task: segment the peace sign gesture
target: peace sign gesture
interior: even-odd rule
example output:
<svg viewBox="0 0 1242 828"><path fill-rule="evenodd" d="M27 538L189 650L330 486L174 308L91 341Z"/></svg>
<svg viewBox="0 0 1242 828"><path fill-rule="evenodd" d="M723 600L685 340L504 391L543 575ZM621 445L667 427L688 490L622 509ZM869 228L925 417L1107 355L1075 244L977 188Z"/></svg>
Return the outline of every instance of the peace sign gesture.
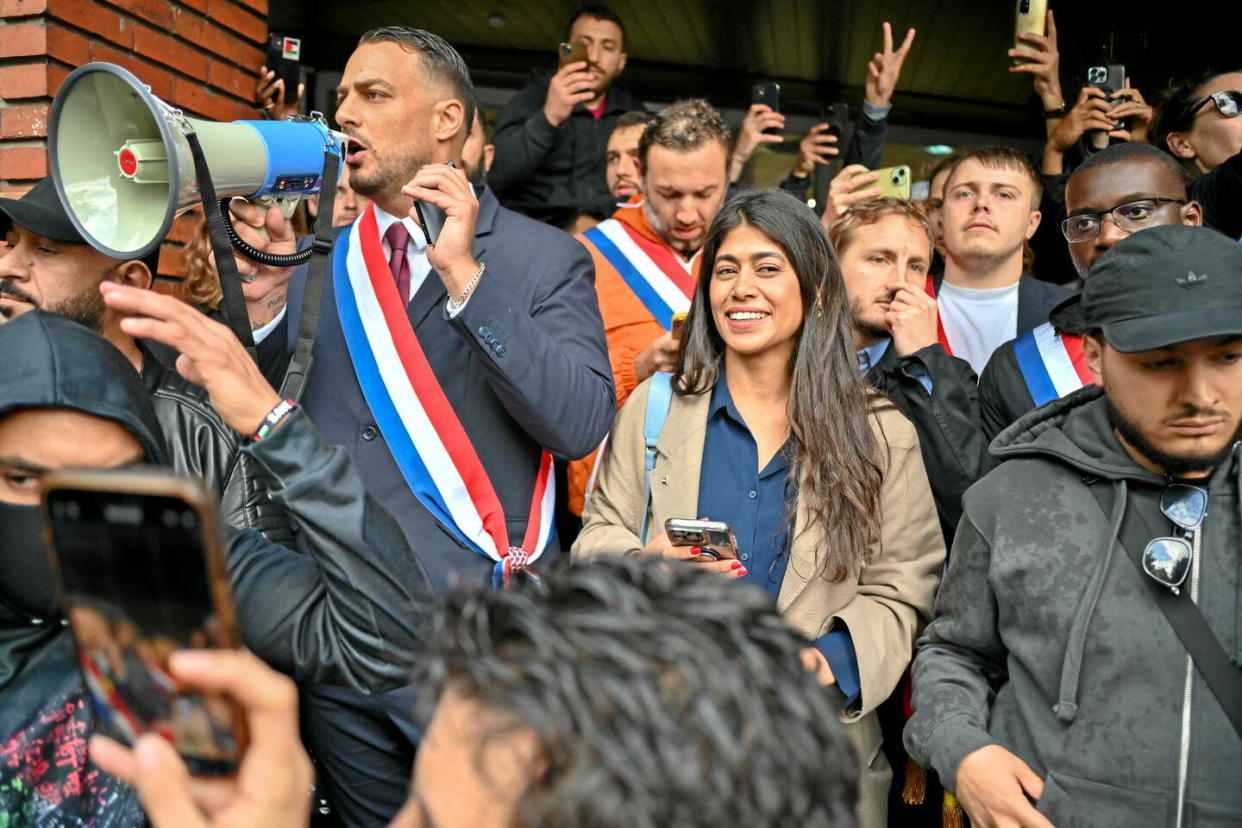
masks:
<svg viewBox="0 0 1242 828"><path fill-rule="evenodd" d="M885 107L889 105L904 62L914 40L916 32L913 28L909 29L900 48L894 51L892 29L890 22L884 22L882 26L883 32L883 53L875 53L868 66L868 73L865 85L865 100L874 106Z"/></svg>

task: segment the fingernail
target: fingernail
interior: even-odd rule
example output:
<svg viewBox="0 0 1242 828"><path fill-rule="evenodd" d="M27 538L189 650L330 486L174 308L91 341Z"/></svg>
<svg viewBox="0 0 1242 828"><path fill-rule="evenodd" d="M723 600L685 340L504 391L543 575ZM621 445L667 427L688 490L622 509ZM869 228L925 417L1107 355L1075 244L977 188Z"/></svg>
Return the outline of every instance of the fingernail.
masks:
<svg viewBox="0 0 1242 828"><path fill-rule="evenodd" d="M740 577L744 577L749 573L744 567L737 570L736 576L740 578Z"/></svg>
<svg viewBox="0 0 1242 828"><path fill-rule="evenodd" d="M690 555L694 556L696 555L700 555L702 551L700 547L691 547L690 551Z"/></svg>
<svg viewBox="0 0 1242 828"><path fill-rule="evenodd" d="M743 564L739 561L734 560L732 563L731 568L735 570L743 568Z"/></svg>

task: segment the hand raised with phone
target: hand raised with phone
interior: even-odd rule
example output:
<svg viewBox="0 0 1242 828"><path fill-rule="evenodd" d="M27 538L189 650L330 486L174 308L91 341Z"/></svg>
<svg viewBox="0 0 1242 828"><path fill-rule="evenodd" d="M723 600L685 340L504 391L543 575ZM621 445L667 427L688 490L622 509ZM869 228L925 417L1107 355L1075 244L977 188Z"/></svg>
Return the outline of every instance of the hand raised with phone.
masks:
<svg viewBox="0 0 1242 828"><path fill-rule="evenodd" d="M561 66L550 80L543 110L546 120L554 127L561 126L570 116L575 105L591 101L596 95L596 78L589 68L589 62L579 61Z"/></svg>
<svg viewBox="0 0 1242 828"><path fill-rule="evenodd" d="M402 188L402 193L425 205L429 204L443 212L444 220L442 226L427 249L428 262L440 277L450 298L457 299L477 273L479 266L472 253L479 205L465 172L452 164L429 164L420 168L412 180ZM410 214L415 220L419 220L417 210L412 206Z"/></svg>

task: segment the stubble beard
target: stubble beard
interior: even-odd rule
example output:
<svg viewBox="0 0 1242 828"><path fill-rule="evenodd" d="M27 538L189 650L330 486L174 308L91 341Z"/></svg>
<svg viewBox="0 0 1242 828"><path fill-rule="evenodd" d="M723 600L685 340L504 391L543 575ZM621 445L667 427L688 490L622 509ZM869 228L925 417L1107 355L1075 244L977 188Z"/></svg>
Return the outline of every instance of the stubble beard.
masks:
<svg viewBox="0 0 1242 828"><path fill-rule="evenodd" d="M371 199L378 197L397 198L400 194L400 189L411 180L420 168L431 162L431 154L425 148L421 147L395 149L382 154L376 154L376 150L371 149L373 170L365 171L358 167L350 166L350 186L357 193Z"/></svg>
<svg viewBox="0 0 1242 828"><path fill-rule="evenodd" d="M671 236L667 227L652 208L649 198L643 202L643 209L649 224L652 228L668 246L681 253L691 255L700 249L705 239L705 233L700 234L695 241L677 239Z"/></svg>
<svg viewBox="0 0 1242 828"><path fill-rule="evenodd" d="M851 320L855 331L859 339L863 341L876 341L889 338L891 333L886 326L876 324L868 321L863 317L861 300L857 298L851 298L849 304Z"/></svg>
<svg viewBox="0 0 1242 828"><path fill-rule="evenodd" d="M1180 477L1193 473L1209 472L1225 461L1235 444L1242 436L1242 424L1220 449L1209 455L1178 455L1166 453L1155 446L1121 408L1106 394L1107 413L1110 424L1127 444L1166 473L1175 477Z"/></svg>

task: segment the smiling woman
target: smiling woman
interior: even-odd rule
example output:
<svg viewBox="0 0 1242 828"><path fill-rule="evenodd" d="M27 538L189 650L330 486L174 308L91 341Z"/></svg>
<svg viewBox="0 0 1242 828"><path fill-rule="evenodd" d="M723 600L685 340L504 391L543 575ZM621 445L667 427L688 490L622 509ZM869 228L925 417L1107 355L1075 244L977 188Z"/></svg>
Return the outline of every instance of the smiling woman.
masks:
<svg viewBox="0 0 1242 828"><path fill-rule="evenodd" d="M814 214L792 195L773 190L740 194L725 204L707 232L701 274L672 383L673 394L651 467L646 466L644 427L653 381L639 385L619 414L574 553L579 557L630 552L675 559L748 582L767 591L791 626L807 639L806 661L833 690L859 755L878 758L861 768L860 825L884 825L889 769L879 750L881 734L873 709L891 693L909 661L915 631L927 617L945 549L913 428L886 399L868 389L859 371L841 269ZM730 524L737 547L716 561L696 547L674 545L660 529L668 519L704 517ZM643 525L657 527L644 538Z"/></svg>

